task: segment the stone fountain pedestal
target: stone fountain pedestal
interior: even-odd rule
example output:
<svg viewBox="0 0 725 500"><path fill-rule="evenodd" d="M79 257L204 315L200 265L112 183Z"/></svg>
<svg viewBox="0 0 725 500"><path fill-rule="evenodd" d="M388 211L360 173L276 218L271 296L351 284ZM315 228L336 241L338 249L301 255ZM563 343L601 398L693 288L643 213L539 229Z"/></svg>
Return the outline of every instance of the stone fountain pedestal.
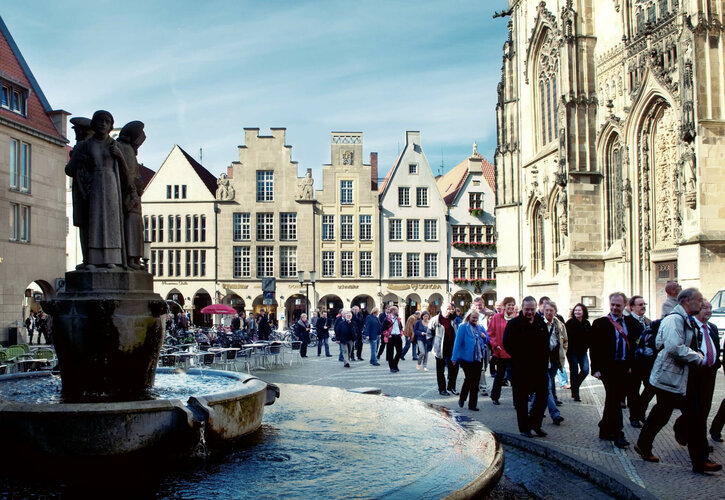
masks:
<svg viewBox="0 0 725 500"><path fill-rule="evenodd" d="M53 338L61 373L63 399L69 402L120 401L132 401L146 399L153 382L160 351L164 339L166 304L159 295L153 292L153 277L147 271L117 269L77 270L66 273L66 289L54 299L43 304L44 309L53 316Z"/></svg>

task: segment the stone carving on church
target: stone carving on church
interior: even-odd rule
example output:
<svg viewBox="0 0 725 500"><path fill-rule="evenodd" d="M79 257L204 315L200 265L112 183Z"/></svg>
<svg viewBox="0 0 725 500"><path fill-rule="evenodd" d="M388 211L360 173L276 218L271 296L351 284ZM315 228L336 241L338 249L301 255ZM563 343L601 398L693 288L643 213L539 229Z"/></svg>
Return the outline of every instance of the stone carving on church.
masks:
<svg viewBox="0 0 725 500"><path fill-rule="evenodd" d="M314 183L313 179L311 175L311 170L308 169L304 177L298 180L296 186L296 200L313 200L313 187Z"/></svg>
<svg viewBox="0 0 725 500"><path fill-rule="evenodd" d="M562 189L560 192L557 203L557 209L559 229L561 235L566 236L568 235L568 223L567 200L567 195L566 190Z"/></svg>
<svg viewBox="0 0 725 500"><path fill-rule="evenodd" d="M679 236L681 221L677 204L678 193L677 188L678 184L677 151L678 147L677 136L677 126L674 110L669 106L663 114L657 125L654 143L655 148L654 160L656 237L658 242L675 242Z"/></svg>
<svg viewBox="0 0 725 500"><path fill-rule="evenodd" d="M684 180L684 197L685 205L691 209L696 209L696 202L697 180L695 160L695 152L693 144L682 143L683 150L680 162L682 175Z"/></svg>
<svg viewBox="0 0 725 500"><path fill-rule="evenodd" d="M344 151L342 154L342 164L345 165L352 165L353 163L353 152L349 151Z"/></svg>
<svg viewBox="0 0 725 500"><path fill-rule="evenodd" d="M227 174L222 173L217 181L218 188L217 188L215 196L216 199L222 201L233 201L235 197L235 189L231 184Z"/></svg>
<svg viewBox="0 0 725 500"><path fill-rule="evenodd" d="M696 134L694 104L693 71L692 48L693 41L692 40L687 43L683 57L682 80L681 104L682 108L681 131L680 129L682 139L687 142L693 141Z"/></svg>

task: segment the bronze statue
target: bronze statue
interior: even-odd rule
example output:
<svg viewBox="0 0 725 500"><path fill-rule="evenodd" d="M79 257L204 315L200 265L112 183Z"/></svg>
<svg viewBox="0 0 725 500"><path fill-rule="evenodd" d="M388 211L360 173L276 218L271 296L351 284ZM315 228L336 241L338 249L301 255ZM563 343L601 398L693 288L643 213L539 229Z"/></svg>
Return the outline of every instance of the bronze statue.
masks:
<svg viewBox="0 0 725 500"><path fill-rule="evenodd" d="M72 166L70 162L65 169L65 174L72 178L72 187L73 225L79 228L81 248L84 263L86 261L88 254L87 242L88 244L87 225L84 221L87 220L88 206L88 195L90 188L90 173L83 169L77 170L77 164ZM93 132L91 128L91 120L84 117L74 117L70 121L73 126L76 138L76 148L79 143L92 136ZM77 268L83 268L85 264L81 263ZM71 157L76 149L70 151Z"/></svg>
<svg viewBox="0 0 725 500"><path fill-rule="evenodd" d="M138 149L146 139L143 129L145 125L139 121L132 121L125 125L121 130L117 140L119 148L124 158L125 175L121 177L121 189L122 187L126 254L128 267L140 270L144 247L144 231L140 199L143 189L137 158Z"/></svg>
<svg viewBox="0 0 725 500"><path fill-rule="evenodd" d="M113 117L108 111L99 110L94 113L90 125L94 135L76 145L66 168L66 173L82 180L81 184L86 204L86 211L73 219L81 230L81 246L85 248L84 262L86 269L93 269L98 266L110 268L125 264L125 247L122 213L122 178L125 168L125 162L117 142L108 135L113 127Z"/></svg>

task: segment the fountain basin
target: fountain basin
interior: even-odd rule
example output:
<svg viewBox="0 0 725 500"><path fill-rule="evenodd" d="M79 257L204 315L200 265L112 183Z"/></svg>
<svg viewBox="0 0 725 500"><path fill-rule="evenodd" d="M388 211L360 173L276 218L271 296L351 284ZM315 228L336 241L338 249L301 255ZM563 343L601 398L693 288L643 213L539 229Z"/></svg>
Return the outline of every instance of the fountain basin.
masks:
<svg viewBox="0 0 725 500"><path fill-rule="evenodd" d="M186 376L222 377L231 380L230 389L216 394L191 396L186 403L179 399L166 399L125 402L93 403L33 403L7 400L0 401L0 439L23 455L49 457L87 457L115 456L140 453L187 454L198 444L202 433L210 443L236 439L255 430L261 425L264 406L274 402L279 390L253 376L222 371L197 369L186 372ZM49 373L0 375L0 384L12 380L25 379L29 384L42 382L44 378L53 376ZM157 373L171 374L173 369L160 367Z"/></svg>

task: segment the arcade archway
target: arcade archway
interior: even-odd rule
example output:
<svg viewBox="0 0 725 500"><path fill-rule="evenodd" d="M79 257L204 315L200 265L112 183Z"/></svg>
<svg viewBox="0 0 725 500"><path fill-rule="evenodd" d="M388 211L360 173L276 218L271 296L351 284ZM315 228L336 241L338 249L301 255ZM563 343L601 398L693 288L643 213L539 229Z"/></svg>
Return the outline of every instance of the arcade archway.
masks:
<svg viewBox="0 0 725 500"><path fill-rule="evenodd" d="M287 325L292 325L298 321L302 313L305 313L307 308L305 295L299 294L295 294L288 297L285 302L285 314Z"/></svg>
<svg viewBox="0 0 725 500"><path fill-rule="evenodd" d="M358 295L351 301L351 306L359 306L364 315L367 315L375 306L375 301L371 296L367 295Z"/></svg>
<svg viewBox="0 0 725 500"><path fill-rule="evenodd" d="M454 306L458 309L464 314L470 309L472 301L472 296L468 291L460 290L454 294L453 299Z"/></svg>
<svg viewBox="0 0 725 500"><path fill-rule="evenodd" d="M203 289L199 289L195 294L192 301L193 306L192 319L192 324L201 327L209 327L213 325L213 315L205 314L201 314L201 309L211 304L212 300L210 294Z"/></svg>
<svg viewBox="0 0 725 500"><path fill-rule="evenodd" d="M421 297L417 294L413 293L408 296L405 301L405 311L404 317L406 319L417 311L421 310Z"/></svg>
<svg viewBox="0 0 725 500"><path fill-rule="evenodd" d="M263 295L259 295L253 300L252 307L255 318L263 309L268 313L269 319L274 325L278 325L277 312L278 304L276 299L272 299L273 303L271 304L264 304L264 299Z"/></svg>
<svg viewBox="0 0 725 500"><path fill-rule="evenodd" d="M221 299L221 303L223 304L232 306L237 312L237 313L245 311L245 307L246 305L244 299L236 293L229 293Z"/></svg>
<svg viewBox="0 0 725 500"><path fill-rule="evenodd" d="M324 296L319 300L318 304L318 308L321 312L323 310L328 310L328 318L335 318L339 312L343 309L343 304L342 299L338 296L333 294L329 294Z"/></svg>
<svg viewBox="0 0 725 500"><path fill-rule="evenodd" d="M439 314L444 300L441 294L436 293L431 295L428 299L427 309L429 313L433 316Z"/></svg>

